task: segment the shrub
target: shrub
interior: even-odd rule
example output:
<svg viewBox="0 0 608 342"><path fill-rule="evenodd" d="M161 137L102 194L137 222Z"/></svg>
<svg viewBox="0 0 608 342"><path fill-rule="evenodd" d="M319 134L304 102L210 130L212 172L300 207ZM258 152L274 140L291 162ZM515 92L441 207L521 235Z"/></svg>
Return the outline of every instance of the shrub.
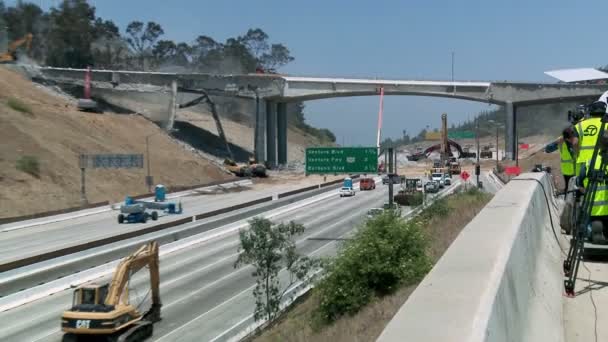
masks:
<svg viewBox="0 0 608 342"><path fill-rule="evenodd" d="M387 211L381 215L369 220L339 252L338 256L326 266L326 276L318 286L320 302L317 314L322 323L330 323L345 314L353 314L369 302L373 297L386 295L391 293L403 284L411 284L423 277L430 268L430 262L426 254L427 240L419 225L406 221L391 211Z"/></svg>
<svg viewBox="0 0 608 342"><path fill-rule="evenodd" d="M7 105L14 110L24 113L29 114L33 114L31 108L26 104L19 100L15 98L9 98L7 102Z"/></svg>
<svg viewBox="0 0 608 342"><path fill-rule="evenodd" d="M23 156L17 160L16 164L16 168L21 171L31 175L37 178L41 177L40 176L40 167L39 162L37 157L33 156Z"/></svg>

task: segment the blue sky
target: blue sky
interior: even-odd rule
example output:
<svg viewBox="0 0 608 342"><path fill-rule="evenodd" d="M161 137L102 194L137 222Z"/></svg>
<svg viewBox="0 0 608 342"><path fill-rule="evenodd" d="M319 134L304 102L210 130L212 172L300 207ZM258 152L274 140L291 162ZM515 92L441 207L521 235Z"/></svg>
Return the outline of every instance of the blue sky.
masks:
<svg viewBox="0 0 608 342"><path fill-rule="evenodd" d="M220 41L242 34L249 28L259 27L268 33L272 41L284 43L297 59L281 71L292 75L368 77L412 79L451 79L451 51L456 53L455 76L456 80L554 81L542 73L550 69L573 67L595 67L608 64L608 53L604 38L608 1L518 0L503 1L443 0L363 1L313 0L299 1L173 0L93 0L98 16L113 20L123 29L131 20L156 21L164 27L165 38L189 42L199 35L208 35ZM306 102L307 121L317 126L329 128L337 134L339 143L371 145L375 143L375 128L378 110L378 97L361 97ZM385 97L384 136L400 136L403 130L416 133L426 125L439 126L441 112L447 112L450 123L461 121L490 106L466 101L419 97ZM34 0L45 7L57 4L57 0Z"/></svg>

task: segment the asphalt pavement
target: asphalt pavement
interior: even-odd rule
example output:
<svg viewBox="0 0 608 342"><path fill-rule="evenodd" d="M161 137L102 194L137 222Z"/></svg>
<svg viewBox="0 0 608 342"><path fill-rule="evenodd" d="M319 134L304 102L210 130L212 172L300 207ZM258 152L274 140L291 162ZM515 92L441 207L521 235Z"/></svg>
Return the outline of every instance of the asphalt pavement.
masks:
<svg viewBox="0 0 608 342"><path fill-rule="evenodd" d="M156 221L150 220L146 223L118 224L117 219L118 211L114 210L62 221L8 231L0 232L0 263L3 263L64 248L70 246L111 236L130 231L146 228L155 225L203 213L269 196L303 187L299 184L288 184L284 185L270 185L263 188L259 187L245 191L214 194L197 194L169 200L182 203L184 210L183 214L162 216Z"/></svg>
<svg viewBox="0 0 608 342"><path fill-rule="evenodd" d="M238 255L238 233L233 233L168 254L161 258L161 296L163 303L162 314L163 320L156 324L152 341L208 341L226 338L231 329L249 318L253 311L252 289L255 283L250 266L234 269L233 265ZM387 186L378 186L376 190L363 192L357 191L356 197L342 198L336 195L307 206L275 217L272 221L286 221L293 220L306 226L306 233L298 239L298 250L307 255L318 257L335 254L337 241L332 239L343 237L352 232L355 227L361 223L369 208L381 206L387 199ZM71 290L66 290L5 312L0 313L0 341L61 341L59 322L62 311L71 306ZM149 288L145 272L140 272L131 280L131 303L140 303Z"/></svg>

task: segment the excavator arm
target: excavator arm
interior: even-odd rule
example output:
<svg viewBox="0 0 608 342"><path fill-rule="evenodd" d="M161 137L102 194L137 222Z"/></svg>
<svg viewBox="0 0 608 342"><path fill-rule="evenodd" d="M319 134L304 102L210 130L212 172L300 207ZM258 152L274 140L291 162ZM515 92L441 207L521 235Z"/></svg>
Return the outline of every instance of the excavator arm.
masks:
<svg viewBox="0 0 608 342"><path fill-rule="evenodd" d="M12 42L8 47L7 52L0 54L0 62L10 62L15 60L15 55L18 48L24 44L26 44L26 51L30 50L33 37L32 33L28 33L28 34L21 38Z"/></svg>
<svg viewBox="0 0 608 342"><path fill-rule="evenodd" d="M132 275L147 265L149 267L152 299L153 305L160 305L159 281L160 283L159 269L158 243L154 241L141 247L134 253L123 260L116 269L109 287L108 294L105 300L105 304L114 306L120 304L125 304L128 300L128 291L124 288Z"/></svg>

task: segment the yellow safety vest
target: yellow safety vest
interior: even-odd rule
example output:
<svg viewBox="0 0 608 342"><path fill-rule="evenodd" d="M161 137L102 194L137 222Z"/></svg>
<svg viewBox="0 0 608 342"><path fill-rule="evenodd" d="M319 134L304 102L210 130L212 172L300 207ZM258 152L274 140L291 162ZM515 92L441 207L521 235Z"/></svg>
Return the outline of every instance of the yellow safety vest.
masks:
<svg viewBox="0 0 608 342"><path fill-rule="evenodd" d="M597 186L593 201L591 216L608 216L608 183L601 183ZM601 163L601 157L597 155L595 165L597 169ZM585 178L583 182L584 187L587 189L588 182L588 178ZM587 170L589 170L590 161L586 161Z"/></svg>
<svg viewBox="0 0 608 342"><path fill-rule="evenodd" d="M562 175L571 176L575 174L574 170L575 168L574 160L569 150L568 149L566 142L564 142L566 141L562 142L560 150L561 168Z"/></svg>
<svg viewBox="0 0 608 342"><path fill-rule="evenodd" d="M578 134L578 143L579 149L578 154L576 157L576 165L575 172L577 176L580 171L580 167L590 161L593 155L593 152L599 135L599 131L601 124L601 118L597 117L592 117L581 121L575 126Z"/></svg>

